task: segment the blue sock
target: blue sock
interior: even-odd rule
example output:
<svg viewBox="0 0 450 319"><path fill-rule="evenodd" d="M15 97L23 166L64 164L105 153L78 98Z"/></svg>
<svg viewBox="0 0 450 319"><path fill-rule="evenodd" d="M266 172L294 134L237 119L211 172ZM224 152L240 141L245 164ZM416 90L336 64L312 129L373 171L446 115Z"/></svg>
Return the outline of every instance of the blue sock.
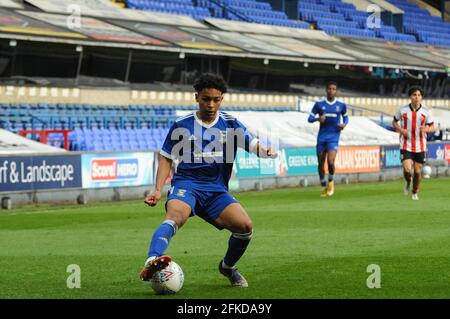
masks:
<svg viewBox="0 0 450 319"><path fill-rule="evenodd" d="M165 220L156 230L153 235L152 238L148 254L148 257L154 256L158 257L163 255L168 246L171 239L176 233L176 225L174 221L170 220Z"/></svg>
<svg viewBox="0 0 450 319"><path fill-rule="evenodd" d="M229 246L223 261L227 267L233 267L243 255L250 241L252 235L252 231L248 233L242 234L233 233L230 237L229 242Z"/></svg>

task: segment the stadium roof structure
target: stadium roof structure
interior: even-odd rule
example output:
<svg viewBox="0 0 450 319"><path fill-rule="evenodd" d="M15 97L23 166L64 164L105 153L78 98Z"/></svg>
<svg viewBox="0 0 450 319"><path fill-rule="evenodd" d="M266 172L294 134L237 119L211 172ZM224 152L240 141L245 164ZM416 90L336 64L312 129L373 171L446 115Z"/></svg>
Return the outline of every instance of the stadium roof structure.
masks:
<svg viewBox="0 0 450 319"><path fill-rule="evenodd" d="M0 0L0 7L3 7L15 9L24 9L23 4L22 4L16 1L12 0Z"/></svg>
<svg viewBox="0 0 450 319"><path fill-rule="evenodd" d="M434 46L405 44L376 40L372 41L332 36L322 31L266 25L209 18L205 19L205 23L201 23L187 16L183 16L121 8L106 0L93 1L83 0L71 0L76 6L71 15L67 13L67 0L25 0L38 9L34 10L17 8L12 0L0 0L0 30L0 38L20 40L72 44L84 46L96 46L226 56L275 60L280 60L343 65L356 65L441 72L446 72L446 68L450 68L450 49L439 48ZM76 10L83 14L76 20Z"/></svg>
<svg viewBox="0 0 450 319"><path fill-rule="evenodd" d="M62 153L66 152L66 150L37 142L14 133L0 128L0 155L8 155L15 154L13 155L30 154L57 153Z"/></svg>

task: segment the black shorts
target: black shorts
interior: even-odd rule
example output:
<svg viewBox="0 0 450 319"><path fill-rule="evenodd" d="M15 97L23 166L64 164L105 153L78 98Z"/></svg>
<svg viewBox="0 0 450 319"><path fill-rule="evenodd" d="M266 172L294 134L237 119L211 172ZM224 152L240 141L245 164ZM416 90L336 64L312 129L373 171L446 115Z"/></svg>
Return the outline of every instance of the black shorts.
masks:
<svg viewBox="0 0 450 319"><path fill-rule="evenodd" d="M407 159L410 159L417 163L424 164L426 161L426 153L424 152L419 152L415 153L404 150L400 150L400 158L402 162Z"/></svg>

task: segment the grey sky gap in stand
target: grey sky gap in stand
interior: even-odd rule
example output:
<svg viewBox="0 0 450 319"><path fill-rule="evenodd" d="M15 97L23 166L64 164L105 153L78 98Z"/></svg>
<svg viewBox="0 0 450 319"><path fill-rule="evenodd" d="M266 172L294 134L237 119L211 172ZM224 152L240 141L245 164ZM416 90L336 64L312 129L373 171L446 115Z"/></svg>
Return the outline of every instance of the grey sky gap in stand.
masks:
<svg viewBox="0 0 450 319"><path fill-rule="evenodd" d="M238 47L246 51L257 53L260 53L276 55L293 55L297 57L298 53L285 49L267 42L263 41L244 35L234 32L230 32L211 30L203 30L191 28L183 28L182 29L191 33L194 33L213 40L218 41L234 46Z"/></svg>
<svg viewBox="0 0 450 319"><path fill-rule="evenodd" d="M84 34L96 40L133 43L154 45L163 46L170 46L170 44L161 40L145 36L119 27L97 19L81 16L81 28L73 28L73 32L76 32ZM19 11L19 13L63 28L67 28L67 16L63 15L37 12Z"/></svg>
<svg viewBox="0 0 450 319"><path fill-rule="evenodd" d="M354 61L355 58L336 52L320 47L311 44L297 39L264 35L253 35L247 34L248 36L270 43L276 43L277 45L289 50L293 51L302 56L313 58L328 59L332 59L348 61Z"/></svg>
<svg viewBox="0 0 450 319"><path fill-rule="evenodd" d="M434 67L432 68L441 67L442 69L442 65L436 64L418 57L413 56L399 51L400 46L397 44L378 41L372 41L350 40L349 39L350 43L354 43L363 48L364 51L372 52L377 55L384 57L388 60L396 61L392 63L403 65L412 65L426 67Z"/></svg>
<svg viewBox="0 0 450 319"><path fill-rule="evenodd" d="M143 34L150 35L153 37L169 42L173 43L179 46L188 48L207 49L231 51L240 51L239 48L211 40L208 38L193 34L172 26L151 24L147 23L123 21L111 21L111 23L122 26L131 30L135 30Z"/></svg>

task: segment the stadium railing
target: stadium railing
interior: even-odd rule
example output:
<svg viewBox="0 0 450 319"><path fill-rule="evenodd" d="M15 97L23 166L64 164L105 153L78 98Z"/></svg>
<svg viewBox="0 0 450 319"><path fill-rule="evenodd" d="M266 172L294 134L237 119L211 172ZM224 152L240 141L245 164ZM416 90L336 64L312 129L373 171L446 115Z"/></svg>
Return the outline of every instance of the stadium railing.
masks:
<svg viewBox="0 0 450 319"><path fill-rule="evenodd" d="M28 134L37 135L41 136L40 137L39 139L41 143L46 144L47 144L47 141L49 134L62 134L63 136L63 145L64 149L69 150L69 134L72 130L64 129L54 129L52 130L21 130L17 133L23 137L27 137Z"/></svg>

